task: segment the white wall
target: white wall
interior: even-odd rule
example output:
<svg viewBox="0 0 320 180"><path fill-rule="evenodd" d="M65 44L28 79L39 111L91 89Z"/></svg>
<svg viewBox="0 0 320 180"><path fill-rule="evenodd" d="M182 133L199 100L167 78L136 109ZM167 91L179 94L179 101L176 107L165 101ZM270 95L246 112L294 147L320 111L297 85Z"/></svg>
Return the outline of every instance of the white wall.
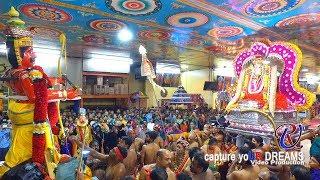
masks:
<svg viewBox="0 0 320 180"><path fill-rule="evenodd" d="M182 84L187 92L193 94L201 94L205 101L211 108L212 106L213 97L212 99L213 94L212 91L204 91L203 89L205 81L210 81L210 73L210 69L200 69L202 70L198 70L190 71L182 73L181 78L181 80Z"/></svg>
<svg viewBox="0 0 320 180"><path fill-rule="evenodd" d="M64 60L62 60L61 64L62 74L66 74L68 78L72 83L73 81L74 85L81 87L82 85L82 62L81 58L67 58L67 67L66 65L66 61ZM41 59L37 59L36 64L41 66L44 70L48 76L52 77L56 77L57 76L58 66L58 58L56 57L50 57L50 55L47 56L49 57L42 57Z"/></svg>
<svg viewBox="0 0 320 180"><path fill-rule="evenodd" d="M145 81L143 80L136 80L135 78L135 74L131 71L129 75L129 91L130 95L132 93L136 93L134 92L140 91L144 93L145 93Z"/></svg>

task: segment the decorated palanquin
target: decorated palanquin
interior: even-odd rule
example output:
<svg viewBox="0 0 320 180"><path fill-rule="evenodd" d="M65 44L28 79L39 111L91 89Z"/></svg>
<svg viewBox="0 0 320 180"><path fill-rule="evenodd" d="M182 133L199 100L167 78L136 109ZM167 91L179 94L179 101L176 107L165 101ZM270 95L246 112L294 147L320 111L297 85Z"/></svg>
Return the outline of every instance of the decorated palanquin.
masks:
<svg viewBox="0 0 320 180"><path fill-rule="evenodd" d="M44 168L47 173L43 176L54 179L54 170L57 165L62 160L55 145L54 135L58 135L60 129L56 126L59 118L59 100L72 99L78 97L79 89L55 90L51 88L53 84L50 79L45 73L41 67L34 65L36 56L33 50L33 45L32 34L25 29L23 21L19 17L19 13L12 7L8 14L10 18L8 21L8 25L5 30L6 38L6 45L8 52L8 60L12 68L6 71L3 78L8 80L5 82L15 95L9 97L8 112L9 119L12 121L12 143L10 149L6 155L4 164L0 166L0 178L6 172L14 168L20 164L31 159L33 163Z"/></svg>
<svg viewBox="0 0 320 180"><path fill-rule="evenodd" d="M282 124L291 123L298 123L297 112L311 107L315 100L315 95L303 88L298 83L298 79L302 58L302 52L296 45L284 42L265 42L267 43L256 42L250 48L243 51L236 56L234 63L234 69L238 78L235 95L228 104L227 108L228 114L225 118L231 123L226 130L234 132L268 136L274 136L274 129ZM270 119L273 119L274 124L270 123Z"/></svg>

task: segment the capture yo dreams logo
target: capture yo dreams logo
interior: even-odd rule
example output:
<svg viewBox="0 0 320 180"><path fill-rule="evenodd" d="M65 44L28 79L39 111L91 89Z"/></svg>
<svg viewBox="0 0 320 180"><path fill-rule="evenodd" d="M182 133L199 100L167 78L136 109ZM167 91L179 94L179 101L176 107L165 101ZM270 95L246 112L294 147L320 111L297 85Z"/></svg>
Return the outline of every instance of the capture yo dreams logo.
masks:
<svg viewBox="0 0 320 180"><path fill-rule="evenodd" d="M303 129L303 126L300 124L283 124L278 127L275 132L275 135L279 143L280 148L287 150L299 148L301 148L297 146L300 141Z"/></svg>

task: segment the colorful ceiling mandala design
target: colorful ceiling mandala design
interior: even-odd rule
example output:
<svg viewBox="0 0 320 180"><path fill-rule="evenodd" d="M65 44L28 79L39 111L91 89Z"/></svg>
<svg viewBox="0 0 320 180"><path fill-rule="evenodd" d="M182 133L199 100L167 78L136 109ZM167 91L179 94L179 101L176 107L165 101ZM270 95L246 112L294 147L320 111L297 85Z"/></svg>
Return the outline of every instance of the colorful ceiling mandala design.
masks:
<svg viewBox="0 0 320 180"><path fill-rule="evenodd" d="M175 46L181 48L188 46L192 49L200 48L204 50L211 46L214 51L223 49L228 54L231 50L223 47L228 46L234 50L239 48L242 43L237 43L239 39L260 36L265 36L274 41L282 37L295 38L303 49L311 52L320 53L320 46L313 45L320 41L319 35L313 29L320 27L320 0L177 0L79 0L15 0L0 5L0 30L4 25L8 17L4 14L9 11L11 6L17 7L21 19L26 22L26 26L32 28L34 32L42 40L54 41L58 44L57 38L61 31L65 33L69 43L84 45L92 41L92 45L97 44L103 48L107 46L118 48L123 47L131 50L128 43L123 43L117 38L115 33L124 28L128 28L135 36L134 43L141 41L147 44L155 43ZM163 54L167 53L160 50Z"/></svg>
<svg viewBox="0 0 320 180"><path fill-rule="evenodd" d="M90 27L94 29L95 30L107 32L115 32L120 30L126 26L123 22L115 20L109 19L99 19L95 20L94 19L91 23L90 21Z"/></svg>
<svg viewBox="0 0 320 180"><path fill-rule="evenodd" d="M235 36L240 34L243 33L243 29L239 27L231 26L227 26L225 27L220 27L214 28L209 31L208 32L207 34L212 37L219 38L225 38Z"/></svg>
<svg viewBox="0 0 320 180"><path fill-rule="evenodd" d="M311 13L307 14L303 14L295 16L290 17L282 20L277 23L276 26L282 29L297 29L314 26L320 24L320 13Z"/></svg>
<svg viewBox="0 0 320 180"><path fill-rule="evenodd" d="M156 40L169 40L170 38L170 32L162 30L158 29L160 30L144 30L139 32L139 37L143 39Z"/></svg>
<svg viewBox="0 0 320 180"><path fill-rule="evenodd" d="M203 45L203 44L202 40L196 39L190 39L189 41L183 42L182 41L181 45L193 46L194 47Z"/></svg>
<svg viewBox="0 0 320 180"><path fill-rule="evenodd" d="M32 32L32 33L36 35L36 37L47 39L59 39L59 35L60 36L62 32L60 30L52 28L39 26L31 26L33 27L29 27L28 30Z"/></svg>
<svg viewBox="0 0 320 180"><path fill-rule="evenodd" d="M248 2L243 6L242 13L246 15L257 16L262 17L275 15L283 13L295 8L304 3L305 0L252 0Z"/></svg>
<svg viewBox="0 0 320 180"><path fill-rule="evenodd" d="M106 0L106 3L109 8L114 11L120 14L125 15L137 16L142 15L149 15L154 13L160 10L162 6L161 2L158 0Z"/></svg>
<svg viewBox="0 0 320 180"><path fill-rule="evenodd" d="M167 22L171 25L177 27L186 28L197 27L203 25L207 23L209 19L206 15L200 13L192 12L182 12L184 13L180 13L170 16L167 20Z"/></svg>
<svg viewBox="0 0 320 180"><path fill-rule="evenodd" d="M86 35L82 37L82 40L87 43L100 44L104 44L108 42L108 41L109 40L104 37L96 35Z"/></svg>
<svg viewBox="0 0 320 180"><path fill-rule="evenodd" d="M206 47L206 49L214 53L220 53L224 54L233 55L237 54L238 52L244 48L244 40L242 39L240 39L235 41L221 40L217 40L214 44L214 45Z"/></svg>
<svg viewBox="0 0 320 180"><path fill-rule="evenodd" d="M70 14L63 10L59 9L55 7L50 6L41 4L25 4L20 7L20 11L25 15L30 18L35 19L40 19L46 21L61 23L65 23L70 21L72 20L72 16Z"/></svg>

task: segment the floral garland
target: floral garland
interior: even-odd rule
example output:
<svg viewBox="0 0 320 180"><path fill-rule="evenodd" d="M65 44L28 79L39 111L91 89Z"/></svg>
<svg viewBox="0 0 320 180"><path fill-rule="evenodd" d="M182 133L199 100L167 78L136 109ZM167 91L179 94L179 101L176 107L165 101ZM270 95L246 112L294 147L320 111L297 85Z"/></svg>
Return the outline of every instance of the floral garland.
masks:
<svg viewBox="0 0 320 180"><path fill-rule="evenodd" d="M174 173L177 175L181 173L186 167L188 164L189 158L188 154L185 154L182 160L183 161L178 162L180 161L175 162L180 164L174 164L174 168L172 169L174 169ZM180 160L182 159L177 159Z"/></svg>
<svg viewBox="0 0 320 180"><path fill-rule="evenodd" d="M58 106L57 102L51 102L49 103L48 104L48 116L52 130L52 131L54 135L58 135L59 133L59 128L56 126L58 121Z"/></svg>
<svg viewBox="0 0 320 180"><path fill-rule="evenodd" d="M30 75L31 79L33 80L35 99L34 120L34 129L32 143L32 160L37 163L44 164L45 160L45 145L46 147L45 132L44 132L47 116L48 98L47 85L46 80L42 78L42 76L37 72L33 71Z"/></svg>
<svg viewBox="0 0 320 180"><path fill-rule="evenodd" d="M289 46L297 55L297 63L294 70L292 80L294 88L299 92L305 95L306 99L306 102L302 105L300 105L296 107L298 111L301 111L309 109L313 104L316 100L316 96L315 94L310 92L304 88L302 88L299 84L299 71L302 64L302 53L298 46L294 44L290 43L282 43L285 45Z"/></svg>

